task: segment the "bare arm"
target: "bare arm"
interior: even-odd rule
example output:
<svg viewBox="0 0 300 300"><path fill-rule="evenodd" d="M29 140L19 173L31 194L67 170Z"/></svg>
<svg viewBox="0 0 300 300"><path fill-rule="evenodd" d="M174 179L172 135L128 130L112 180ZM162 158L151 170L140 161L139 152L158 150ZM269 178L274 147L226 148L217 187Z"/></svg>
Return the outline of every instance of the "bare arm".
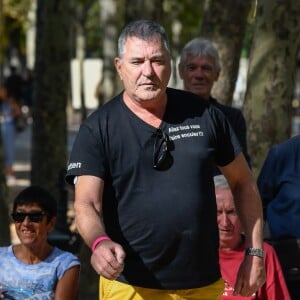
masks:
<svg viewBox="0 0 300 300"><path fill-rule="evenodd" d="M106 235L102 214L102 199L104 184L103 180L94 176L79 176L75 188L75 202L74 206L76 218L76 223L79 231L82 237L88 246L91 247L93 242L100 236ZM91 260L91 264L97 273L109 279L116 279L123 270L123 262L125 257L125 253L122 246L112 241L105 240L99 243L92 255Z"/></svg>
<svg viewBox="0 0 300 300"><path fill-rule="evenodd" d="M263 248L263 240L262 235L263 225L262 208L261 201L254 177L248 166L243 154L239 154L235 160L226 166L221 168L221 170L227 179L232 191L236 208L244 229L245 235L245 247ZM255 256L246 256L240 267L235 286L235 290L234 294L240 294L244 296L250 296L260 288L265 281L265 277L264 262L263 258Z"/></svg>
<svg viewBox="0 0 300 300"><path fill-rule="evenodd" d="M58 282L56 287L54 300L76 300L78 295L79 277L80 267L78 266L74 266L66 271L62 277Z"/></svg>
<svg viewBox="0 0 300 300"><path fill-rule="evenodd" d="M10 99L11 103L10 101L13 111L13 116L14 118L20 116L21 114L21 109L18 103L17 103L15 99L12 98Z"/></svg>
<svg viewBox="0 0 300 300"><path fill-rule="evenodd" d="M105 234L104 225L102 221L102 196L104 184L103 180L99 178L92 176L79 176L77 182L75 186L75 200L74 207L76 219L76 224L79 231L86 244L91 247L92 244L97 237Z"/></svg>

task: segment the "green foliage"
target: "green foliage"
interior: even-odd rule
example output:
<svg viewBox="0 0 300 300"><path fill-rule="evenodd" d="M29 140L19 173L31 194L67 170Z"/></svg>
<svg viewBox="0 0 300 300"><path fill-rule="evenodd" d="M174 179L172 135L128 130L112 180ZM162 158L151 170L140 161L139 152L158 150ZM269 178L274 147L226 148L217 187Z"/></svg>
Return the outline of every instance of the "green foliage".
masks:
<svg viewBox="0 0 300 300"><path fill-rule="evenodd" d="M204 1L194 0L187 0L183 1L175 0L163 0L163 20L157 20L165 27L170 38L171 48L181 48L186 42L199 34L202 18ZM73 33L76 28L76 24L80 23L83 28L86 41L86 57L102 57L102 30L100 22L100 1L90 0L70 0L72 8L72 15ZM3 0L3 8L5 20L4 34L2 42L6 45L12 42L23 52L25 48L25 35L28 24L28 11L34 0ZM126 1L122 0L116 0L118 15L116 15L116 23L119 27L119 31L124 26L125 14L125 5ZM175 20L181 29L178 43L174 46L174 32L171 30ZM74 46L72 46L72 52L74 57ZM75 45L73 41L71 45Z"/></svg>
<svg viewBox="0 0 300 300"><path fill-rule="evenodd" d="M241 53L241 57L243 57L248 58L249 56L252 43L253 37L254 25L255 24L247 22L249 23L247 24L244 38L242 51Z"/></svg>
<svg viewBox="0 0 300 300"><path fill-rule="evenodd" d="M172 25L174 20L177 20L181 26L180 38L179 42L177 46L181 49L188 41L198 36L202 20L203 10L204 1L194 0L187 0L183 1L173 0L164 0L163 7L165 17L162 23L166 29L170 38L171 48L172 46L172 42L174 39L174 34L172 30Z"/></svg>
<svg viewBox="0 0 300 300"><path fill-rule="evenodd" d="M18 47L21 52L25 52L25 34L28 23L27 15L31 4L33 0L24 0L20 1L16 0L3 0L3 27L4 25L2 41L4 49L7 45L12 44Z"/></svg>
<svg viewBox="0 0 300 300"><path fill-rule="evenodd" d="M100 22L100 12L99 1L89 0L71 0L72 19L72 23L74 28L75 33L79 25L81 27L84 33L86 45L86 57L102 57L102 34ZM74 45L72 51L74 57L75 55L75 41L71 44Z"/></svg>
<svg viewBox="0 0 300 300"><path fill-rule="evenodd" d="M87 57L101 57L102 55L102 32L100 22L100 12L99 1L93 1L93 5L90 8L87 15L86 28L86 53Z"/></svg>
<svg viewBox="0 0 300 300"><path fill-rule="evenodd" d="M21 0L23 1L15 0L3 0L3 9L4 15L13 19L21 23L24 27L25 29L27 18L27 14L31 5L33 1L31 0Z"/></svg>

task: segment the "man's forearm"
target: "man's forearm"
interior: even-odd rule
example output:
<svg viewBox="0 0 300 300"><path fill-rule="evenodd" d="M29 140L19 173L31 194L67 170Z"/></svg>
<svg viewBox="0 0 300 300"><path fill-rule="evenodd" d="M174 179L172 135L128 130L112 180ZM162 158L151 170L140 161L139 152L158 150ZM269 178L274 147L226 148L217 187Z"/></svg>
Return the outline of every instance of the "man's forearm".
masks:
<svg viewBox="0 0 300 300"><path fill-rule="evenodd" d="M258 248L262 248L263 236L263 222L262 207L260 198L258 190L254 182L251 184L249 184L242 187L238 187L232 192L234 193L235 205L244 229L245 235L245 246L248 247Z"/></svg>
<svg viewBox="0 0 300 300"><path fill-rule="evenodd" d="M93 242L95 241L95 239L102 235L105 235L105 228L101 217L97 211L95 210L90 206L79 203L76 204L77 200L75 200L75 204L74 206L76 217L76 224L79 232L81 236L89 247L91 247Z"/></svg>

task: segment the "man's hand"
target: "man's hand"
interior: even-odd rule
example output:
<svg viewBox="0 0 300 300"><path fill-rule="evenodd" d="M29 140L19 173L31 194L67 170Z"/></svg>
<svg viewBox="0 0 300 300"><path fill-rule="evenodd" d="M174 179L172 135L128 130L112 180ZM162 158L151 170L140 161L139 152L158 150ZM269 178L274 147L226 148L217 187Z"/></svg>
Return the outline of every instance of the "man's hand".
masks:
<svg viewBox="0 0 300 300"><path fill-rule="evenodd" d="M245 297L249 297L255 293L265 282L266 274L265 276L264 259L256 256L246 256L241 264L238 272L233 295L240 295Z"/></svg>
<svg viewBox="0 0 300 300"><path fill-rule="evenodd" d="M109 240L105 240L97 245L91 257L91 263L96 272L100 275L110 280L114 280L120 275L124 268L125 253L121 245Z"/></svg>

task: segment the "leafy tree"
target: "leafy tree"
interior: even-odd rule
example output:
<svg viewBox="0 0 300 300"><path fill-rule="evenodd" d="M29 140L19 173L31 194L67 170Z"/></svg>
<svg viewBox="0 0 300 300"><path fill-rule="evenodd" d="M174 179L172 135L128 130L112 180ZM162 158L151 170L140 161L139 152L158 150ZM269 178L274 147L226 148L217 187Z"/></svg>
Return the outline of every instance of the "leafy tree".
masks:
<svg viewBox="0 0 300 300"><path fill-rule="evenodd" d="M32 149L32 165L31 180L32 184L40 185L49 189L53 194L56 199L60 199L60 186L61 172L66 169L67 157L67 151L66 147L67 141L66 112L66 107L69 84L70 54L70 45L69 41L70 31L70 18L69 1L58 1L37 0L37 23L35 63L35 74L33 104Z"/></svg>
<svg viewBox="0 0 300 300"><path fill-rule="evenodd" d="M248 123L248 136L250 153L253 158L253 167L256 172L260 169L267 152L271 146L284 140L290 137L291 125L291 104L294 90L296 63L296 57L299 50L300 38L300 2L297 0L289 0L285 1L275 0L260 0L258 3L254 35L250 56L247 88L244 107L245 116Z"/></svg>
<svg viewBox="0 0 300 300"><path fill-rule="evenodd" d="M142 0L125 0L125 23L129 23L131 21L139 19L152 19L157 21L159 23L162 18L162 14L163 10L162 9L163 1L159 0L146 1Z"/></svg>
<svg viewBox="0 0 300 300"><path fill-rule="evenodd" d="M214 42L219 51L222 68L219 79L215 84L213 88L212 93L220 102L231 105L237 77L238 76L239 64L247 22L247 17L250 11L252 0L246 0L242 1L238 0L227 0L224 6L224 1L216 0L209 0L205 8L201 29L200 36L207 38Z"/></svg>
<svg viewBox="0 0 300 300"><path fill-rule="evenodd" d="M117 4L116 0L100 0L100 22L102 27L103 33L103 39L102 43L103 47L102 49L103 53L103 83L102 85L104 102L106 102L112 98L115 94L117 89L117 78L114 65L114 59L117 55L117 36L119 27L118 26L118 19L115 17L117 13Z"/></svg>
<svg viewBox="0 0 300 300"><path fill-rule="evenodd" d="M88 14L95 1L91 0L82 0L78 1L75 0L71 2L72 4L71 8L72 10L72 14L73 18L72 18L75 29L75 56L78 61L79 65L80 90L81 108L81 117L83 121L87 116L87 112L85 100L84 89L84 74L83 70L84 60L86 57L86 44L87 28L87 24Z"/></svg>
<svg viewBox="0 0 300 300"><path fill-rule="evenodd" d="M183 1L175 0L163 0L163 17L160 23L165 27L169 37L172 51L172 53L175 52L174 55L177 55L186 43L193 38L198 37L201 23L203 16L203 7L204 1L187 0ZM175 31L174 28L174 22L175 24ZM177 25L178 27L176 31L176 27Z"/></svg>
<svg viewBox="0 0 300 300"><path fill-rule="evenodd" d="M22 47L22 42L25 42L22 38L22 31L25 27L25 18L23 17L27 10L29 2L26 0L21 3L11 0L0 0L0 70L0 81L3 81L3 76L2 69L5 58L5 51L9 44L10 43L15 43L18 47ZM8 213L8 201L9 195L8 190L6 184L6 180L4 172L4 159L2 145L2 141L0 137L0 208L0 218L1 222L0 231L0 246L9 245L11 241L10 238L10 232L9 228L10 220Z"/></svg>

